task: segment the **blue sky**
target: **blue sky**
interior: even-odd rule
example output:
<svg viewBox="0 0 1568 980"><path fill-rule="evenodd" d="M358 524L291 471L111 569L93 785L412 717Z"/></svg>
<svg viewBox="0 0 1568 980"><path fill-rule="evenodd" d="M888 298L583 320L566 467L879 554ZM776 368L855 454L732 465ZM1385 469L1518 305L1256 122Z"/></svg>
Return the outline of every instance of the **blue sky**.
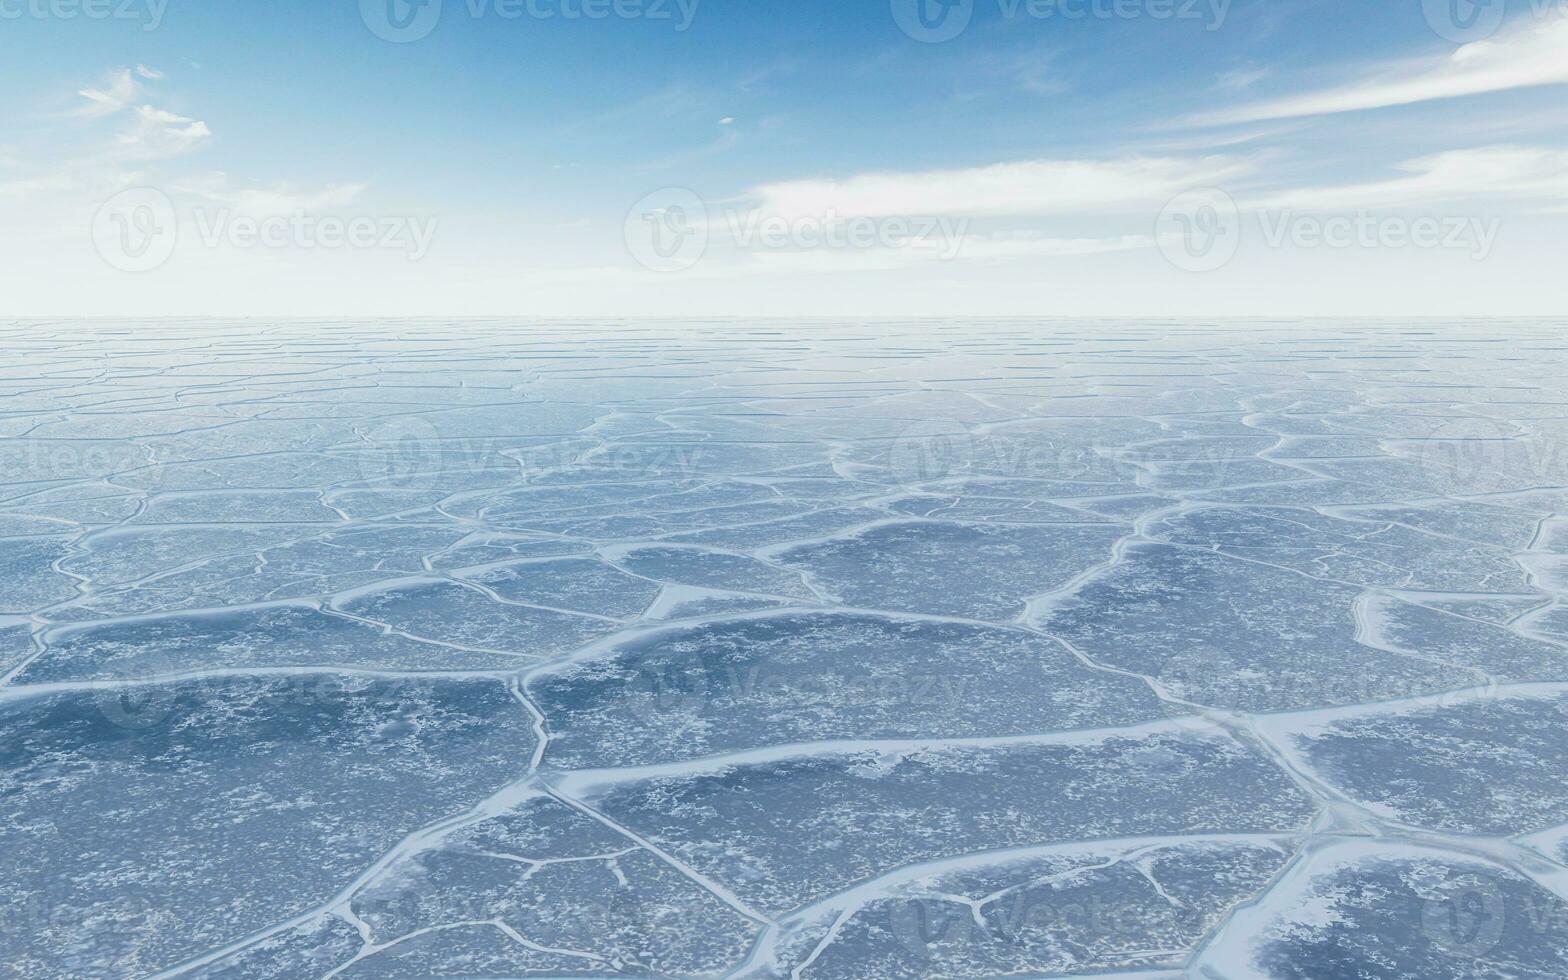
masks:
<svg viewBox="0 0 1568 980"><path fill-rule="evenodd" d="M0 145L0 209L10 217L1 287L19 314L856 314L1548 314L1565 312L1560 270L1568 202L1568 14L1560 0L1397 0L1200 0L963 0L926 18L955 37L922 41L901 30L918 0L625 0L600 20L578 16L584 0L448 0L416 11L401 0L245 3L166 0L0 0L0 81L6 94ZM373 221L378 242L346 248L292 227L261 247L231 234L236 217L263 222ZM102 255L108 236L167 225L178 233L150 269ZM653 228L700 240L701 252L650 268L638 237ZM376 36L389 2L429 33L401 44ZM1224 263L1195 271L1186 236L1219 229ZM1445 242L1407 242L1416 221L1430 222Z"/></svg>

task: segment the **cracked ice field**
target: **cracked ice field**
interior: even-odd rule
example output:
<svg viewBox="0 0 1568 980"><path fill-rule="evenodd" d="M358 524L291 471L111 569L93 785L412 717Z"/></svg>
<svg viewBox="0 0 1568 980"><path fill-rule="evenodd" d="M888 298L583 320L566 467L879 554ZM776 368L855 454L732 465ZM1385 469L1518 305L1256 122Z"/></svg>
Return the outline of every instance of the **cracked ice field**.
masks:
<svg viewBox="0 0 1568 980"><path fill-rule="evenodd" d="M5 323L0 398L0 964L15 977L383 978L576 976L873 978L998 976L1523 978L1568 976L1568 350L1561 324L1312 323L1241 326L1011 321L824 323Z"/></svg>

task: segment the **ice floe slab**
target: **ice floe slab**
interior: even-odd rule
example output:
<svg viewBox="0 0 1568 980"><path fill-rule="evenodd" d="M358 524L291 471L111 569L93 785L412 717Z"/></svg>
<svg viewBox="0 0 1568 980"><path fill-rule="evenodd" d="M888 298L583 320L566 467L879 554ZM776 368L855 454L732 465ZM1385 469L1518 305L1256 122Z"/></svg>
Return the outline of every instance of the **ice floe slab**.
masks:
<svg viewBox="0 0 1568 980"><path fill-rule="evenodd" d="M462 530L438 526L364 525L340 529L293 525L249 525L243 523L218 526L178 526L153 529L123 528L88 536L86 552L61 564L66 572L85 578L86 596L51 614L60 620L132 615L189 608L215 608L298 598L320 598L389 579L423 572L425 556L440 552L466 535Z"/></svg>
<svg viewBox="0 0 1568 980"><path fill-rule="evenodd" d="M653 764L814 740L985 737L1122 726L1164 717L1172 713L1140 679L1088 668L1057 642L1026 631L930 619L860 614L790 612L744 616L654 631L615 642L531 674L526 689L547 720L552 736L544 763L552 769L597 768Z"/></svg>
<svg viewBox="0 0 1568 980"><path fill-rule="evenodd" d="M1363 514L1362 520L1345 520L1310 511L1202 507L1166 517L1148 528L1149 537L1173 543L1211 548L1222 553L1292 569L1307 575L1357 584L1438 591L1509 591L1525 585L1524 575L1506 548L1449 536L1440 522L1434 534L1398 522L1410 512L1385 513L1375 508L1338 508L1337 512Z"/></svg>
<svg viewBox="0 0 1568 980"><path fill-rule="evenodd" d="M795 975L804 978L891 978L1096 975L1125 971L1144 977L1180 975L1154 972L1182 966L1203 937L1237 905L1263 888L1292 855L1292 839L1240 836L1174 837L1090 842L984 853L897 870L788 917L760 943L748 977Z"/></svg>
<svg viewBox="0 0 1568 980"><path fill-rule="evenodd" d="M1125 547L1117 564L1036 607L1033 621L1040 629L1068 640L1096 662L1153 678L1175 697L1198 704L1240 711L1278 711L1311 706L1358 703L1475 686L1489 678L1483 671L1358 642L1355 607L1362 589L1315 579L1283 569L1208 552L1154 544L1135 544Z"/></svg>
<svg viewBox="0 0 1568 980"><path fill-rule="evenodd" d="M324 914L301 924L190 968L181 974L196 980L290 980L301 977L324 977L341 964L349 962L362 948L363 942L358 930L345 919L335 915Z"/></svg>
<svg viewBox="0 0 1568 980"><path fill-rule="evenodd" d="M7 920L32 926L0 932L0 958L25 975L144 976L217 948L329 900L407 835L424 825L472 806L526 770L535 746L531 717L499 681L388 681L317 674L91 690L0 700L0 846L7 885L0 897Z"/></svg>
<svg viewBox="0 0 1568 980"><path fill-rule="evenodd" d="M709 545L725 549L746 550L786 547L796 542L840 534L889 519L885 510L852 505L838 506L822 503L794 516L741 522L672 534L663 539L671 542Z"/></svg>
<svg viewBox="0 0 1568 980"><path fill-rule="evenodd" d="M386 949L378 950L339 969L333 976L351 980L417 980L445 976L500 977L540 976L545 977L596 977L605 975L591 961L568 954L532 948L520 941L499 922L447 924L407 938Z"/></svg>
<svg viewBox="0 0 1568 980"><path fill-rule="evenodd" d="M564 558L512 563L463 572L462 579L482 586L505 600L608 617L636 617L658 597L661 588L657 582L624 572L596 560L585 558Z"/></svg>
<svg viewBox="0 0 1568 980"><path fill-rule="evenodd" d="M750 556L717 549L662 545L600 550L619 567L653 581L710 589L809 599L815 597L803 582L800 571L774 566Z"/></svg>
<svg viewBox="0 0 1568 980"><path fill-rule="evenodd" d="M58 537L43 538L11 538L0 542L0 615L32 613L44 607L70 600L78 594L78 580L56 570L57 564L69 558L73 551L66 539Z"/></svg>
<svg viewBox="0 0 1568 980"><path fill-rule="evenodd" d="M1027 598L1058 588L1089 569L1109 561L1111 548L1126 530L1110 524L998 526L934 521L886 523L841 537L833 537L775 553L777 562L808 572L812 582L849 606L958 616L985 621L1012 620L1022 612Z"/></svg>
<svg viewBox="0 0 1568 980"><path fill-rule="evenodd" d="M415 640L374 624L325 612L309 604L278 604L264 607L145 617L108 623L63 627L44 633L46 649L13 679L16 684L37 684L92 680L142 680L217 671L268 668L342 667L363 670L404 670L415 671L516 669L524 661L513 655L472 651Z"/></svg>
<svg viewBox="0 0 1568 980"><path fill-rule="evenodd" d="M1517 608L1500 601L1490 608L1485 600L1448 602L1448 608L1388 595L1365 595L1356 607L1362 628L1362 643L1442 663L1474 669L1499 682L1542 681L1568 681L1568 647L1531 638L1482 618L1496 609Z"/></svg>
<svg viewBox="0 0 1568 980"><path fill-rule="evenodd" d="M1482 980L1486 978L1544 978L1568 975L1568 899L1515 870L1484 859L1436 849L1388 842L1353 841L1315 845L1256 905L1243 909L1221 929L1195 964L1194 974L1224 980L1336 977L1375 977L1390 980Z"/></svg>
<svg viewBox="0 0 1568 980"><path fill-rule="evenodd" d="M1568 822L1568 684L1515 686L1390 704L1279 716L1259 721L1260 729L1318 778L1385 819L1420 828L1462 834L1517 836Z"/></svg>
<svg viewBox="0 0 1568 980"><path fill-rule="evenodd" d="M1216 731L1174 722L1117 732L997 740L870 742L762 749L721 759L628 770L583 771L552 778L554 785L631 829L768 914L783 914L898 867L979 851L1086 839L1197 832L1286 833L1303 828L1316 806L1265 757Z"/></svg>
<svg viewBox="0 0 1568 980"><path fill-rule="evenodd" d="M461 649L536 658L562 654L616 631L622 624L612 619L498 600L498 594L483 588L480 584L428 579L403 581L333 597L332 609L429 642L451 644Z"/></svg>
<svg viewBox="0 0 1568 980"><path fill-rule="evenodd" d="M698 977L719 976L740 960L762 926L725 903L680 868L620 832L542 792L520 791L503 811L464 826L393 863L352 897L352 911L369 929L368 944L347 975L372 976L411 960L426 963L432 975L469 967L458 950L447 948L434 933L444 933L456 923L491 923L494 932L469 933L518 957L509 970L532 973L542 969L537 954L551 952L554 973Z"/></svg>
<svg viewBox="0 0 1568 980"><path fill-rule="evenodd" d="M216 522L300 524L311 523L341 523L345 516L325 504L319 491L297 490L293 491L203 492L179 493L153 496L134 517L132 524L208 524Z"/></svg>
<svg viewBox="0 0 1568 980"><path fill-rule="evenodd" d="M36 652L32 638L33 626L29 621L18 617L0 617L0 678L14 671L32 657Z"/></svg>

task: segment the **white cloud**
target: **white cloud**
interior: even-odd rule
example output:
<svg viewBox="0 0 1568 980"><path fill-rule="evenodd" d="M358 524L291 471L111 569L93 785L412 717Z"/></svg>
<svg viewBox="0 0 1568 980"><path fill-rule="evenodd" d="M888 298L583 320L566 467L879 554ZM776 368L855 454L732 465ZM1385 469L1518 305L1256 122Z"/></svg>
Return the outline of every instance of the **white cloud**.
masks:
<svg viewBox="0 0 1568 980"><path fill-rule="evenodd" d="M1216 79L1215 86L1219 89L1229 91L1245 91L1269 76L1270 72L1265 68L1254 68L1250 67L1232 70L1220 74Z"/></svg>
<svg viewBox="0 0 1568 980"><path fill-rule="evenodd" d="M76 93L89 103L78 108L75 114L89 117L106 116L119 112L133 103L141 95L141 87L130 69L122 69L111 73L100 88L83 88Z"/></svg>
<svg viewBox="0 0 1568 980"><path fill-rule="evenodd" d="M297 212L317 213L328 212L351 205L367 187L362 183L348 183L334 184L318 190L304 191L285 183L278 183L268 186L235 186L227 174L214 173L208 175L179 182L173 190L240 213L261 217L293 214Z"/></svg>
<svg viewBox="0 0 1568 980"><path fill-rule="evenodd" d="M0 199L21 199L30 198L40 194L73 189L77 186L77 182L70 177L59 175L29 178L9 181L0 181Z"/></svg>
<svg viewBox="0 0 1568 980"><path fill-rule="evenodd" d="M121 134L117 140L120 147L133 155L143 158L164 158L178 156L189 152L205 142L212 134L206 123L147 105L134 108L135 122L132 128Z"/></svg>
<svg viewBox="0 0 1568 980"><path fill-rule="evenodd" d="M1108 238L1055 238L1029 233L996 236L969 236L964 239L958 252L961 259L1029 258L1033 257L1050 258L1093 255L1155 247L1155 238L1148 235L1126 235Z"/></svg>
<svg viewBox="0 0 1568 980"><path fill-rule="evenodd" d="M1369 78L1346 85L1269 102L1199 115L1187 121L1202 125L1218 125L1358 111L1537 86L1568 83L1568 18L1533 21L1507 34L1463 46L1448 57L1438 60L1422 60L1391 66Z"/></svg>
<svg viewBox="0 0 1568 980"><path fill-rule="evenodd" d="M1556 203L1568 198L1568 151L1514 146L1497 146L1446 152L1401 163L1398 168L1407 176L1377 182L1293 190L1273 195L1256 205L1268 208L1320 209L1391 208L1410 205L1504 197L1528 201Z"/></svg>
<svg viewBox="0 0 1568 980"><path fill-rule="evenodd" d="M139 63L134 69L121 69L111 72L101 87L82 88L77 94L87 101L72 114L80 117L104 118L128 112L133 116L133 125L117 137L116 146L120 153L142 159L168 158L188 153L213 135L207 123L141 102L145 93L143 81L164 79L162 72Z"/></svg>
<svg viewBox="0 0 1568 980"><path fill-rule="evenodd" d="M1187 188L1236 179L1254 171L1255 162L1244 158L1211 156L1199 158L1142 157L1113 160L1035 160L959 170L870 174L839 180L799 180L762 185L753 192L760 213L788 218L826 215L861 216L1037 216L1110 210L1162 201Z"/></svg>

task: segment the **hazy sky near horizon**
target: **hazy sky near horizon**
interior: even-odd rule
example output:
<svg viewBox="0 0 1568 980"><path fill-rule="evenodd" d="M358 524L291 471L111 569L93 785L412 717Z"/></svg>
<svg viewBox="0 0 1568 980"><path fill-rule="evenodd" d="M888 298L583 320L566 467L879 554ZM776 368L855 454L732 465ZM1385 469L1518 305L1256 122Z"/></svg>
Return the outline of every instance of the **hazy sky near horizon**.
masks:
<svg viewBox="0 0 1568 980"><path fill-rule="evenodd" d="M0 218L0 313L15 315L1111 315L1568 314L1568 0L863 0L335 0L331 3L167 0L0 0Z"/></svg>

